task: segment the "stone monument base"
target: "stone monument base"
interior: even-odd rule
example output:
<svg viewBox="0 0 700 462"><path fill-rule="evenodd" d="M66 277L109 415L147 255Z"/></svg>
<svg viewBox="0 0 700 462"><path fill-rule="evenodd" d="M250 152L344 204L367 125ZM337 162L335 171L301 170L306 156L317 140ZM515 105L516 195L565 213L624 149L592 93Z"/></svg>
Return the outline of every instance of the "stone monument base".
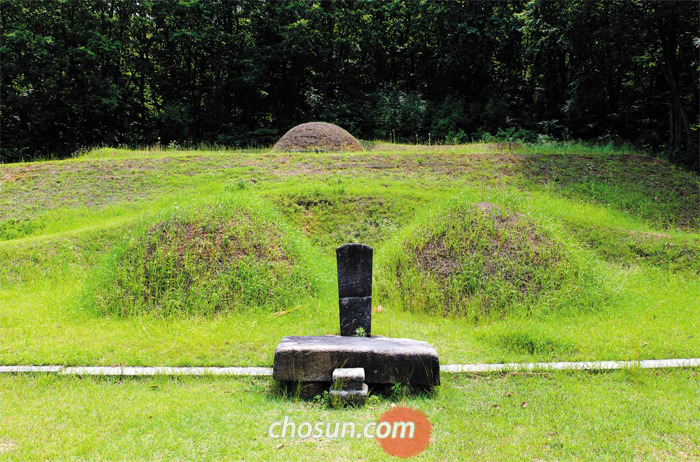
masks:
<svg viewBox="0 0 700 462"><path fill-rule="evenodd" d="M349 337L330 335L328 336L294 336L286 337L279 343L274 357L273 378L286 386L301 385L300 395L304 397L314 396L328 389L333 379L333 371L339 368L364 368L365 382L370 388L375 387L379 389L399 383L414 389L429 389L440 384L438 355L435 349L426 342L402 338L368 337Z"/></svg>

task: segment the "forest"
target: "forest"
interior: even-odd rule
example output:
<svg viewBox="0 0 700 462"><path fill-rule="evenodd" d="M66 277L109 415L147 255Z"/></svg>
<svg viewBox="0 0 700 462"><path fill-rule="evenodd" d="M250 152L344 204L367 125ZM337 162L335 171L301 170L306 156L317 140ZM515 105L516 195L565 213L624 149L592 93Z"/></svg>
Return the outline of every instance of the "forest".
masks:
<svg viewBox="0 0 700 462"><path fill-rule="evenodd" d="M690 1L651 2L635 0L589 1L337 0L235 0L85 0L0 0L1 127L0 163L66 157L93 146L184 146L215 145L231 147L268 147L295 124L315 120L338 124L359 138L418 143L456 143L497 140L527 142L578 140L600 144L626 145L658 154L678 165L698 170L698 57L700 45L698 3Z"/></svg>

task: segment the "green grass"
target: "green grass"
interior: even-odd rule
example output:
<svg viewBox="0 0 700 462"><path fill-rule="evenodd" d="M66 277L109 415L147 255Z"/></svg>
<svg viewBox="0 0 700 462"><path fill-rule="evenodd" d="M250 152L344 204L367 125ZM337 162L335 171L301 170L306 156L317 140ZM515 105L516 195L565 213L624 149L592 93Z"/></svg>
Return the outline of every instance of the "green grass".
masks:
<svg viewBox="0 0 700 462"><path fill-rule="evenodd" d="M272 439L267 436L269 425L286 417L298 424L303 421L319 422L354 421L358 426L374 421L394 403L423 411L433 426L431 444L417 460L580 460L603 461L632 460L696 460L700 455L700 410L697 405L700 383L697 371L623 371L600 374L579 373L507 374L446 376L435 397L408 397L396 399L371 399L366 408L331 410L325 405L279 396L268 378L153 378L117 380L111 379L35 376L0 377L0 456L5 460L290 460L391 460L372 439Z"/></svg>
<svg viewBox="0 0 700 462"><path fill-rule="evenodd" d="M640 154L576 145L491 145L437 146L397 145L375 142L367 152L342 154L211 150L130 150L103 148L63 161L0 165L0 364L131 365L271 365L276 344L286 335L325 335L339 332L334 248L348 242L364 242L375 248L374 334L425 340L436 347L442 363L568 360L625 360L700 356L700 209L699 177ZM413 403L449 430L436 440L431 458L523 458L680 459L682 453L697 457L697 417L676 430L665 416L658 425L633 413L632 401L613 398L631 389L650 415L688 406L692 372L560 375L555 383L537 376L497 377L494 383L510 384L556 401L519 424L496 418L484 428L486 440L460 438L458 419L478 423L491 408L472 408L475 396L489 396L491 385L476 377L446 381L437 398ZM253 444L242 439L228 449L204 435L216 420L211 410L162 420L150 430L138 416L126 434L144 440L132 449L113 427L122 411L110 410L100 423L113 429L106 440L82 428L96 428L101 391L117 393L124 402L134 397L134 413L192 392L191 404L213 387L228 387L243 399L227 411L262 426L256 405L272 414L281 408L306 409L306 405L271 397L267 381L183 380L158 404L148 401L167 380L114 382L95 380L1 377L0 391L27 400L25 405L0 410L0 445L8 438L18 447L0 457L110 459L194 458L198 441L210 458L244 458L246 449L263 451L265 458L306 454L319 444L291 443L278 450L260 434ZM59 437L37 430L18 435L36 414L20 419L20 410L56 395L68 407L72 397L88 410L69 418L71 431ZM422 245L448 235L448 247L473 277L457 277L445 288L419 271ZM499 229L498 215L474 213L470 203L497 203L514 226ZM585 437L548 438L545 422L562 421L560 429L585 428ZM214 261L238 262L228 280ZM416 278L398 285L397 263ZM244 274L251 276L238 292L227 291ZM321 444L322 451L349 447L347 442ZM472 410L440 420L449 407ZM379 454L374 445L358 445L373 460ZM221 247L218 235L234 239L237 247ZM626 416L618 428L607 406ZM488 279L476 277L474 271L497 268ZM446 310L445 294L460 302ZM182 427L194 419L200 423L190 432ZM114 452L94 452L94 442ZM32 450L23 437L41 441ZM161 446L151 454L145 440ZM231 227L231 217L247 217L240 223ZM82 442L69 449L71 434ZM505 244L510 253L493 252ZM177 230L200 230L192 235ZM658 408L651 399L664 400Z"/></svg>
<svg viewBox="0 0 700 462"><path fill-rule="evenodd" d="M337 332L334 248L344 242L363 241L375 247L376 304L383 310L374 314L373 331L380 334L421 338L435 344L444 362L565 359L630 359L698 355L698 249L700 240L693 216L680 228L671 227L674 211L687 214L697 196L698 177L662 164L624 160L622 154L509 154L487 145L425 148L415 147L355 154L278 154L267 152L146 152L117 151L118 156L92 160L91 155L66 161L3 166L2 203L15 203L3 223L18 219L39 220L45 225L20 238L0 241L0 294L3 337L1 363L134 364L213 364L270 365L275 343L288 334L320 335ZM104 316L89 310L91 285L100 285L104 297L117 279L103 276L121 266L111 257L120 253L143 263L125 243L125 238L170 216L175 207L205 206L222 198L248 206L289 235L301 268L306 268L315 290L284 296L270 310L255 310L261 299L220 310L202 308L212 300L206 285L179 311L211 314L172 320L167 309L145 310L133 318L118 315L136 305L128 303ZM389 269L417 229L434 224L435 213L457 196L464 202L492 202L518 213L541 234L557 241L556 251L574 266L565 275L553 267L535 269L548 283L568 285L568 290L548 290L548 296L524 300L497 299L498 292L521 282L518 277L491 279L485 301L496 300L495 317L434 316L436 306L422 314L423 304L411 312L385 288L397 281ZM647 199L624 198L634 172L645 179L651 165L659 185L682 185L659 211L651 211ZM573 174L587 168L593 157L607 172L597 180L622 197L608 204L580 189L576 196L569 188L590 180ZM550 181L551 169L537 170L532 166L554 163L567 173L556 184ZM169 272L168 277L192 276L197 270L196 264L187 272ZM418 296L440 298L441 291L416 291ZM525 275L534 269L527 263L520 266ZM122 270L122 280L132 273ZM549 348L526 346L552 344Z"/></svg>
<svg viewBox="0 0 700 462"><path fill-rule="evenodd" d="M423 193L396 182L371 186L367 185L357 186L354 181L338 175L323 182L309 182L271 191L265 194L284 214L297 229L301 229L313 244L323 249L324 253L334 258L336 248L339 242L361 242L374 247L379 246L392 235L411 222L416 212L427 205L436 195Z"/></svg>

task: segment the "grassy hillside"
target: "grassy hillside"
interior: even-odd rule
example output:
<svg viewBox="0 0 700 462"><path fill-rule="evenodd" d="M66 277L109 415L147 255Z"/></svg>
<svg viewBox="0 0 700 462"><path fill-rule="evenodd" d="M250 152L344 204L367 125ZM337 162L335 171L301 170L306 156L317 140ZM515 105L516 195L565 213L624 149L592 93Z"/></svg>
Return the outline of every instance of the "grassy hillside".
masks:
<svg viewBox="0 0 700 462"><path fill-rule="evenodd" d="M361 242L375 247L373 333L426 340L437 348L442 363L560 360L623 360L700 356L700 181L698 176L644 155L572 144L529 146L514 144L447 146L418 146L366 143L367 152L342 154L253 151L201 151L97 149L70 160L0 165L0 364L131 365L271 365L276 344L286 335L325 335L339 332L334 248L348 242ZM698 446L688 443L688 423L678 424L679 439L664 440L657 432L628 416L622 435L649 437L636 449L623 449L613 441L604 442L603 458L663 457L698 453ZM447 434L436 437L436 446L450 453L449 429L456 421L438 416L446 398L454 405L489 394L480 379L462 377L426 405ZM531 457L566 458L588 446L571 442L562 426L552 430L542 421L535 428L557 436L539 442ZM619 376L643 398L683 388L693 373L668 373L669 386L656 384L654 375ZM41 392L12 392L23 379L4 379L0 388L28 407L42 402ZM67 387L69 394L113 385L75 379L77 383L29 382L37 387ZM594 380L591 390L619 393L618 378ZM267 396L268 382L231 386ZM500 447L504 437L497 424L484 444ZM572 376L560 375L566 389L575 395L581 388ZM655 411L667 416L683 400L680 396ZM193 453L162 448L162 454L191 459ZM205 382L192 385L199 394L219 384ZM544 405L540 419L562 416ZM601 401L586 412L596 417L606 405ZM51 457L52 450L22 454L38 458ZM106 458L85 448L77 457ZM121 458L146 457L121 448ZM544 403L558 392L538 390ZM3 443L8 424L0 424L0 453ZM11 413L17 429L30 424ZM76 432L90 419L69 423ZM54 452L69 443L53 439ZM532 388L522 376L517 387ZM152 406L143 396L135 406ZM135 384L134 395L149 393ZM166 419L157 423L163 431L170 425ZM307 404L292 404L301 413Z"/></svg>
<svg viewBox="0 0 700 462"><path fill-rule="evenodd" d="M210 315L226 311L243 311L258 308L282 310L300 299L314 294L309 257L312 253L292 230L286 230L278 215L268 210L254 198L243 196L215 197L185 205L176 205L127 229L126 234L98 266L93 277L89 279L79 303L83 309L128 316L152 313L164 316Z"/></svg>
<svg viewBox="0 0 700 462"><path fill-rule="evenodd" d="M264 151L132 151L104 148L67 161L5 165L1 167L0 212L0 300L2 304L2 363L237 365L270 365L277 340L289 334L319 335L338 332L334 248L346 242L363 242L375 248L375 312L372 329L379 334L420 338L435 344L443 362L566 359L636 359L700 355L699 265L700 234L698 177L652 158L602 149L568 146L535 148L514 144L429 147L377 144L367 152L347 154L281 154Z"/></svg>

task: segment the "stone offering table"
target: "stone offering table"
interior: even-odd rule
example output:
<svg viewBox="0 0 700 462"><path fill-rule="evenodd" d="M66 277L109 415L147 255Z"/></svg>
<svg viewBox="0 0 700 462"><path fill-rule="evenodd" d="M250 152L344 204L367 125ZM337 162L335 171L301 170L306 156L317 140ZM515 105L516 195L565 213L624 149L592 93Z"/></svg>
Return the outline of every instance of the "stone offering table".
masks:
<svg viewBox="0 0 700 462"><path fill-rule="evenodd" d="M429 389L440 383L438 354L435 349L426 342L402 338L323 336L291 336L283 339L277 347L274 360L273 378L281 382L303 382L314 388L331 383L333 372L336 368L363 368L365 372L365 383L372 385L389 385L399 383L411 386Z"/></svg>

